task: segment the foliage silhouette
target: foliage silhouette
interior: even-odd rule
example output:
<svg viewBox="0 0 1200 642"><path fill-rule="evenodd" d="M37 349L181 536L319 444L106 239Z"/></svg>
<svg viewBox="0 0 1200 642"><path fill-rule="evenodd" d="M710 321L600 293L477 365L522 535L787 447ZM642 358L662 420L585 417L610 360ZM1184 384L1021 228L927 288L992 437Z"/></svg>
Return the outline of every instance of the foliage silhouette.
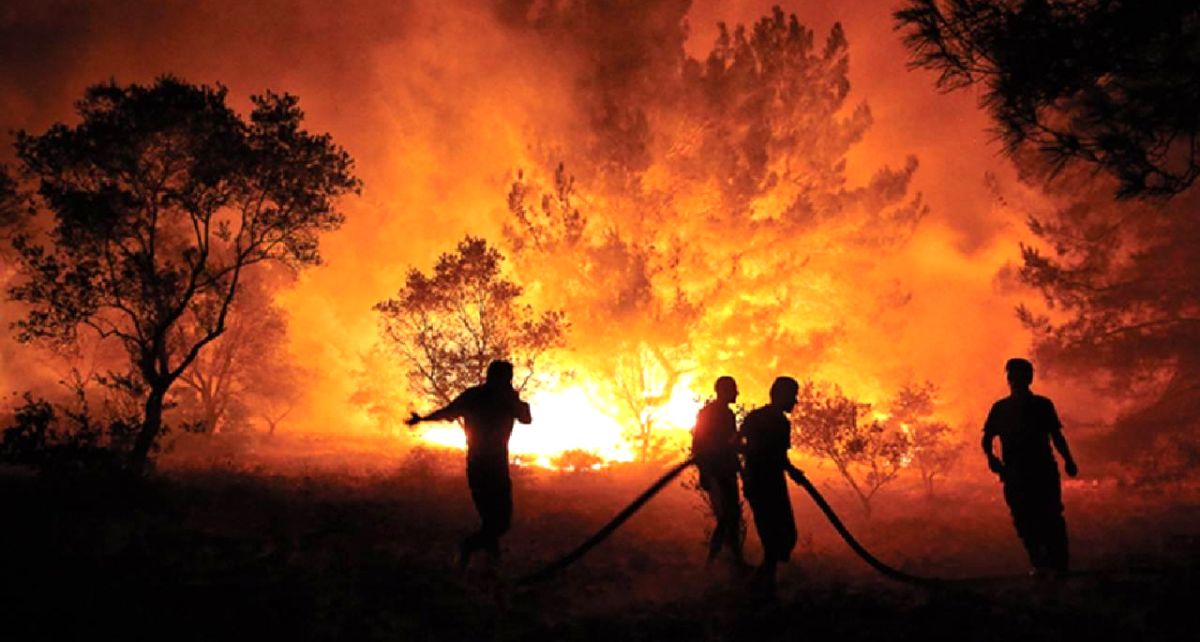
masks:
<svg viewBox="0 0 1200 642"><path fill-rule="evenodd" d="M794 445L833 462L840 475L859 500L866 514L870 516L872 509L871 501L882 487L896 479L900 472L911 445L911 438L896 427L871 417L871 405L845 396L837 386L824 386L808 381L801 386L796 407L792 414Z"/></svg>
<svg viewBox="0 0 1200 642"><path fill-rule="evenodd" d="M934 414L937 401L937 387L931 382L903 385L887 406L888 416L887 422L893 427L907 434L910 442L907 456L920 475L927 496L933 498L936 479L947 475L957 463L965 445L950 425L937 419Z"/></svg>
<svg viewBox="0 0 1200 642"><path fill-rule="evenodd" d="M404 363L413 390L421 394L428 403L448 405L460 391L481 381L489 362L508 359L521 369L515 388L522 391L534 375L538 360L549 350L562 345L566 321L560 310L535 314L531 307L520 302L522 288L503 274L503 255L482 238L466 236L454 251L440 255L431 276L413 268L396 296L377 303L374 308L379 314L379 330L386 350L393 352Z"/></svg>
<svg viewBox="0 0 1200 642"><path fill-rule="evenodd" d="M1139 2L1132 0L1086 0L1072 3L1046 0L910 0L894 14L912 55L912 65L939 72L938 85L948 90L977 85L983 89L982 103L996 123L996 131L1011 154L1028 147L1040 152L1051 175L1070 164L1083 164L1117 178L1117 197L1171 197L1189 188L1200 174L1200 84L1200 51L1194 45L1200 34L1200 6L1192 2Z"/></svg>
<svg viewBox="0 0 1200 642"><path fill-rule="evenodd" d="M19 340L70 344L82 330L124 347L132 373L146 387L141 425L129 457L131 468L141 470L160 431L167 393L203 350L225 332L228 315L246 270L259 263L279 262L296 268L319 263L318 237L343 223L334 200L359 188L350 156L326 135L311 134L300 127L304 116L294 95L270 93L252 97L253 109L246 120L226 105L226 88L191 84L165 75L150 85L104 83L88 88L76 107L81 121L74 125L56 124L39 136L19 131L16 146L22 170L37 184L38 218L46 220L45 234L19 233L12 239L22 278L10 290L11 297L27 305L27 315L14 324Z"/></svg>

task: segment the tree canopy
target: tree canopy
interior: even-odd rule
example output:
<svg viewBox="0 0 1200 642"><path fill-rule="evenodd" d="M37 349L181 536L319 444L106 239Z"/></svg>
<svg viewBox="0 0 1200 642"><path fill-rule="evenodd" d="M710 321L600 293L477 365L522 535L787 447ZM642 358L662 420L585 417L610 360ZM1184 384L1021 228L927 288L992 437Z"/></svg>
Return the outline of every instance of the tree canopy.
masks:
<svg viewBox="0 0 1200 642"><path fill-rule="evenodd" d="M143 423L132 453L132 464L140 467L160 430L164 396L205 347L222 335L244 271L258 263L277 262L298 268L319 263L319 234L336 229L344 221L335 200L359 189L350 155L327 136L302 130L303 114L294 95L267 93L254 97L248 120L228 106L223 86L195 85L164 76L150 85L105 83L88 88L76 106L79 123L55 124L42 134L17 133L16 148L23 174L35 185L37 213L29 231L12 237L21 275L9 294L26 305L26 315L13 324L21 341L71 342L83 330L123 345L132 373L146 387Z"/></svg>
<svg viewBox="0 0 1200 642"><path fill-rule="evenodd" d="M1188 189L1200 174L1200 44L1200 4L1175 0L1144 2L1130 0L910 0L894 14L912 55L912 65L939 72L938 84L949 90L979 85L983 92L982 103L994 120L997 133L1011 154L1030 147L1044 156L1046 171L1056 172L1069 164L1080 163L1116 177L1118 197L1169 197Z"/></svg>
<svg viewBox="0 0 1200 642"><path fill-rule="evenodd" d="M535 292L560 293L574 330L603 350L594 356L582 345L572 354L613 384L601 397L622 397L614 354L647 364L637 399L664 399L677 375L706 381L735 366L746 390L766 390L781 363L819 363L836 339L857 331L866 336L871 315L904 299L867 293L897 290L894 277L872 272L881 257L904 245L927 210L908 189L918 165L915 158L902 159L899 167L881 167L859 185L847 179L846 157L872 124L868 106L850 101L849 42L838 24L823 39L779 8L751 25L722 28L704 59L686 56L679 24L639 5L620 8L561 6L539 8L538 24L593 44L614 37L597 24L613 18L594 12L631 12L646 20L635 46L619 51L601 50L593 71L584 71L585 130L541 145L547 152L518 176L509 192L507 238L518 274Z"/></svg>
<svg viewBox="0 0 1200 642"><path fill-rule="evenodd" d="M503 254L482 238L466 236L452 252L442 253L429 276L416 268L409 271L405 283L396 296L377 303L374 308L379 314L379 328L386 350L397 355L406 367L412 389L431 403L447 405L464 389L482 382L488 363L494 360L509 360L516 366L516 388L523 389L536 372L538 361L546 351L561 344L565 323L562 312L553 310L538 314L528 305L521 302L522 288L503 274Z"/></svg>

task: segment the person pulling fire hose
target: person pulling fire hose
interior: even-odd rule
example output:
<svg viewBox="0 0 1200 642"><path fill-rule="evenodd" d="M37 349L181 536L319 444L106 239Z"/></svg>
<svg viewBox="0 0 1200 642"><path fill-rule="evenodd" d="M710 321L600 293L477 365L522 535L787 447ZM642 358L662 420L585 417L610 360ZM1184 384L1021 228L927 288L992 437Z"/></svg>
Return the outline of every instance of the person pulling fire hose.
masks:
<svg viewBox="0 0 1200 642"><path fill-rule="evenodd" d="M576 548L536 570L518 578L516 585L530 585L546 580L573 564L606 539L621 526L650 500L695 462L694 458L689 458L670 469L607 523ZM841 537L854 552L875 570L890 579L911 584L924 585L943 584L946 580L938 578L915 576L899 570L881 561L862 546L844 524L830 505L807 477L801 474L792 478L794 482L806 491Z"/></svg>
<svg viewBox="0 0 1200 642"><path fill-rule="evenodd" d="M901 571L879 560L857 541L822 495L805 475L787 459L790 427L786 414L793 409L799 389L797 381L789 377L778 377L771 387L771 403L747 414L739 437L744 441L745 467L743 471L744 486L764 548L764 561L755 578L756 586L766 592L773 592L775 567L778 562L787 560L795 541L794 519L786 489L786 477L804 489L849 547L873 569L892 580L919 585L936 585L946 583L942 579L916 576ZM703 463L693 456L670 469L599 530L572 551L517 580L517 585L529 585L548 579L581 558L615 531L689 466ZM736 398L736 386L733 386L725 402Z"/></svg>

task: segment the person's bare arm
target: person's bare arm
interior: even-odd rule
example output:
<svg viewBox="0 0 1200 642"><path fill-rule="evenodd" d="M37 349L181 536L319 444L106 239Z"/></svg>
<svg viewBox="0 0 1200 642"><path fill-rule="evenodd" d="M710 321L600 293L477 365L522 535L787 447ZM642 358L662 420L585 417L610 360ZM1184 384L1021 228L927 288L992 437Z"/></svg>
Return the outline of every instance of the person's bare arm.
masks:
<svg viewBox="0 0 1200 642"><path fill-rule="evenodd" d="M1062 457L1064 461L1064 468L1067 475L1074 478L1078 473L1078 469L1071 453L1066 439L1061 430L1055 430L1050 433L1051 441Z"/></svg>
<svg viewBox="0 0 1200 642"><path fill-rule="evenodd" d="M423 422L432 422L451 421L462 417L460 398L456 399L449 404L424 416L422 416L414 411L411 416L406 422L411 427Z"/></svg>
<svg viewBox="0 0 1200 642"><path fill-rule="evenodd" d="M992 430L992 417L990 412L988 419L985 423L981 445L982 449L986 456L989 469L994 473L1002 477L1004 472L1004 465L1002 461L994 452L994 442L997 434Z"/></svg>
<svg viewBox="0 0 1200 642"><path fill-rule="evenodd" d="M516 420L522 424L530 424L532 420L530 404L517 398L515 412Z"/></svg>
<svg viewBox="0 0 1200 642"><path fill-rule="evenodd" d="M789 420L787 429L782 433L780 442L777 446L779 454L781 466L789 478L795 482L800 484L800 479L804 476L802 471L792 463L788 454L791 444L791 425Z"/></svg>

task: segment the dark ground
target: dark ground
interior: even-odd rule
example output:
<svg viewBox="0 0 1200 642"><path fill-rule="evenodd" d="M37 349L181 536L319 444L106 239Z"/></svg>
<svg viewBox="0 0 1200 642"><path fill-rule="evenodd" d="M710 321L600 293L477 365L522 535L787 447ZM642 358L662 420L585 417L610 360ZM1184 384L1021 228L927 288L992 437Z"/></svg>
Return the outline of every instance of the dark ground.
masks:
<svg viewBox="0 0 1200 642"><path fill-rule="evenodd" d="M1197 569L1200 565L1200 494L1179 488L1154 492L1085 481L1069 485L1065 497L1077 575L1057 585L1040 585L1024 577L1025 562L994 485L961 483L933 502L904 487L885 490L870 521L848 496L832 489L828 497L869 549L909 572L976 579L933 590L888 582L853 557L803 496L794 495L801 538L795 559L782 572L780 597L774 604L754 604L731 569L703 566L706 521L696 494L675 483L616 535L564 574L532 589L492 588L480 568L460 574L451 563L455 542L474 522L457 459L426 455L363 461L355 454L282 459L262 454L187 462L168 456L152 482L63 474L37 476L14 468L0 470L0 613L3 639L158 639L623 640L957 639L962 640L1123 639L1136 640L1194 640ZM632 468L573 474L521 470L516 477L517 524L508 538L501 577L513 578L579 543L653 479L655 471ZM750 559L758 556L751 528Z"/></svg>

